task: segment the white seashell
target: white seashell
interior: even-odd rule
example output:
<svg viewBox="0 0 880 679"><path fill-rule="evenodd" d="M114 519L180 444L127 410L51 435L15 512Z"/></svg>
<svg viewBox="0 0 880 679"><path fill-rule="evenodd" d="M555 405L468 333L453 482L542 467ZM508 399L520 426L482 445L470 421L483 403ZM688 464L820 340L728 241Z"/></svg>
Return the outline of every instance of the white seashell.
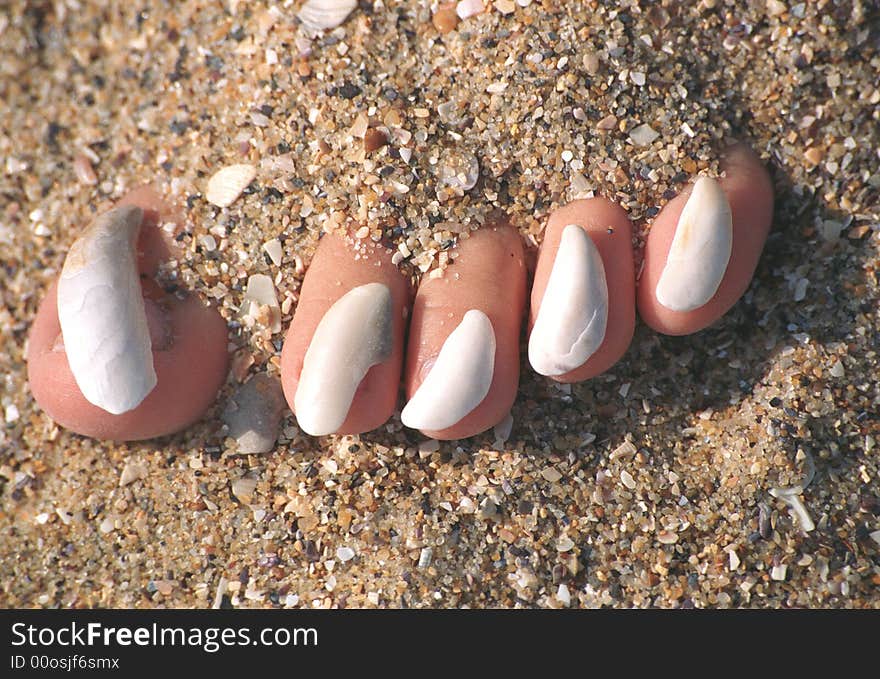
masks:
<svg viewBox="0 0 880 679"><path fill-rule="evenodd" d="M692 192L680 216L666 262L656 289L656 299L665 307L674 311L690 311L705 305L716 293L726 271L732 250L732 218L731 209L723 190L716 180L702 176L694 185Z"/></svg>
<svg viewBox="0 0 880 679"><path fill-rule="evenodd" d="M223 168L214 174L209 180L207 185L206 198L211 204L222 208L227 207L235 201L256 176L256 168L248 164L234 164Z"/></svg>
<svg viewBox="0 0 880 679"><path fill-rule="evenodd" d="M604 266L598 250L589 235L577 225L567 225L563 231L548 282L529 341L529 361L537 373L548 376L564 374L581 366L601 345L605 336L608 312L608 293Z"/></svg>
<svg viewBox="0 0 880 679"><path fill-rule="evenodd" d="M297 15L299 19L306 28L313 31L320 31L334 28L342 24L357 6L357 0L307 0Z"/></svg>
<svg viewBox="0 0 880 679"><path fill-rule="evenodd" d="M491 320L481 311L472 309L465 314L461 322L446 339L430 371L402 412L401 418L404 425L411 428L426 430L441 430L453 426L480 404L489 392L494 373L496 340Z"/></svg>
<svg viewBox="0 0 880 679"><path fill-rule="evenodd" d="M485 5L484 0L462 0L457 4L456 11L457 15L462 19L466 19L470 17L484 12L486 8Z"/></svg>
<svg viewBox="0 0 880 679"><path fill-rule="evenodd" d="M112 414L124 413L137 407L156 385L157 379L154 369L150 335L136 262L136 245L143 214L139 207L122 206L100 215L73 244L65 260L57 290L58 315L68 362L78 386L88 401Z"/></svg>
<svg viewBox="0 0 880 679"><path fill-rule="evenodd" d="M303 366L294 400L294 409L299 426L307 433L314 436L334 433L345 421L357 388L370 368L388 359L392 350L392 326L393 306L389 287L380 283L370 283L352 289L336 301L324 315L316 329L305 355Z"/></svg>

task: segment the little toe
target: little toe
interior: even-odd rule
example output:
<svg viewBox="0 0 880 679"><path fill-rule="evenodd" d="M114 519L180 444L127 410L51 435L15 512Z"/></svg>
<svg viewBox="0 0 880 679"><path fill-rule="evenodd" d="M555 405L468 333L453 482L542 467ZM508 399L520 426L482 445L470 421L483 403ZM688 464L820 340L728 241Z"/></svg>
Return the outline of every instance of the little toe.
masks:
<svg viewBox="0 0 880 679"><path fill-rule="evenodd" d="M281 374L285 396L302 430L311 435L358 434L377 428L389 419L396 406L402 364L405 323L411 300L410 284L393 263L389 249L370 240L332 233L323 236L304 279L299 301L282 349Z"/></svg>
<svg viewBox="0 0 880 679"><path fill-rule="evenodd" d="M683 335L698 331L718 321L738 300L749 286L771 225L773 212L773 186L767 171L756 154L746 146L736 145L728 149L722 161L723 176L717 179L702 177L669 202L657 216L648 235L644 253L644 265L638 285L637 296L639 314L648 325L659 332L671 335Z"/></svg>
<svg viewBox="0 0 880 679"><path fill-rule="evenodd" d="M226 376L228 363L226 323L216 310L205 306L196 295L166 294L150 277L139 275L138 269L156 269L158 259L145 265L137 258L136 244L161 242L161 238L143 231L157 228L154 220L143 220L144 214L159 214L165 207L155 194L140 194L99 217L71 247L61 277L50 286L33 322L28 345L28 378L35 400L57 423L80 434L109 440L140 440L173 433L196 421L209 408ZM162 248L150 244L150 257L158 258Z"/></svg>
<svg viewBox="0 0 880 679"><path fill-rule="evenodd" d="M470 234L451 251L452 262L440 277L429 277L422 282L415 299L408 346L404 382L409 400L402 413L403 424L438 439L459 439L477 434L499 423L510 410L516 395L519 376L519 336L525 297L525 266L521 241L517 231L504 221L499 221Z"/></svg>
<svg viewBox="0 0 880 679"><path fill-rule="evenodd" d="M601 374L619 360L628 349L633 335L635 319L635 288L632 243L632 225L622 207L602 198L575 201L555 211L549 218L539 256L531 294L529 352L529 361L535 371L561 382L578 382Z"/></svg>

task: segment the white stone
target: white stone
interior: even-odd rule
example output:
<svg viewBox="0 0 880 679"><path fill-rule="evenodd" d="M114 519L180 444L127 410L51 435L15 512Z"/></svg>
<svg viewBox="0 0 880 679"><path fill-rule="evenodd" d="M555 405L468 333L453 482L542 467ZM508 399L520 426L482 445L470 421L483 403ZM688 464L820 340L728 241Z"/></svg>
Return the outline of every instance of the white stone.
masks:
<svg viewBox="0 0 880 679"><path fill-rule="evenodd" d="M386 284L370 283L350 290L333 304L318 324L306 353L294 400L294 408L299 426L307 433L314 436L334 433L345 421L357 388L370 368L388 359L393 349L392 323L393 309L391 293Z"/></svg>
<svg viewBox="0 0 880 679"><path fill-rule="evenodd" d="M691 311L704 305L715 295L727 269L732 249L732 218L730 206L720 184L714 179L702 177L696 182L679 219L665 265L656 289L657 300L665 307L675 311Z"/></svg>
<svg viewBox="0 0 880 679"><path fill-rule="evenodd" d="M84 397L91 403L112 414L120 414L136 408L156 386L157 378L154 369L150 335L136 261L137 240L143 213L137 206L122 206L100 215L74 243L65 260L57 290L58 315L67 359L74 377Z"/></svg>
<svg viewBox="0 0 880 679"><path fill-rule="evenodd" d="M464 316L461 322L446 339L430 371L402 412L401 418L405 426L425 430L440 430L450 427L458 422L480 404L489 392L494 372L496 340L491 320L482 311L471 309Z"/></svg>
<svg viewBox="0 0 880 679"><path fill-rule="evenodd" d="M569 225L564 229L549 278L529 340L528 354L531 365L540 374L548 376L561 375L581 366L601 345L605 337L608 313L608 292L604 266L598 250L589 235L577 225Z"/></svg>

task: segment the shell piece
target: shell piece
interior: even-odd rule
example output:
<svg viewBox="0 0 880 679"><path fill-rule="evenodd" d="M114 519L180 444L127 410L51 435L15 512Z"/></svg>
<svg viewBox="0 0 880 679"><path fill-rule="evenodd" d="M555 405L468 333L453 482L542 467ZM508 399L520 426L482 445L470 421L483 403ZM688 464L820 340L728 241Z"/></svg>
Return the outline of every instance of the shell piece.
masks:
<svg viewBox="0 0 880 679"><path fill-rule="evenodd" d="M441 430L453 426L480 404L489 392L494 373L496 340L491 320L481 311L472 309L465 314L461 322L446 339L435 362L430 371L402 412L401 417L403 424L412 428L426 430Z"/></svg>
<svg viewBox="0 0 880 679"><path fill-rule="evenodd" d="M357 0L307 0L297 15L299 19L306 28L313 31L320 31L334 28L342 24L357 6Z"/></svg>
<svg viewBox="0 0 880 679"><path fill-rule="evenodd" d="M137 206L122 206L98 216L71 248L64 263L57 290L58 315L68 362L78 386L88 401L112 414L119 414L136 408L157 384L157 378L154 369L150 335L136 261L136 244L143 213Z"/></svg>
<svg viewBox="0 0 880 679"><path fill-rule="evenodd" d="M715 295L726 271L732 250L732 218L731 209L723 190L716 180L702 176L695 184L691 194L680 216L666 262L656 289L657 300L665 307L674 311L691 311L704 305Z"/></svg>
<svg viewBox="0 0 880 679"><path fill-rule="evenodd" d="M577 225L568 225L564 229L536 320L529 339L529 361L538 374L550 376L564 374L579 367L599 348L605 337L608 313L608 292L604 266L598 250L589 235Z"/></svg>
<svg viewBox="0 0 880 679"><path fill-rule="evenodd" d="M249 164L234 164L223 168L214 174L208 181L206 193L206 199L212 204L222 208L227 207L235 201L256 176L256 168Z"/></svg>
<svg viewBox="0 0 880 679"><path fill-rule="evenodd" d="M299 426L308 434L316 436L334 433L345 421L357 388L370 368L388 359L392 351L392 327L393 309L391 293L386 284L370 283L352 289L336 301L324 315L314 333L306 353L294 400L294 409Z"/></svg>

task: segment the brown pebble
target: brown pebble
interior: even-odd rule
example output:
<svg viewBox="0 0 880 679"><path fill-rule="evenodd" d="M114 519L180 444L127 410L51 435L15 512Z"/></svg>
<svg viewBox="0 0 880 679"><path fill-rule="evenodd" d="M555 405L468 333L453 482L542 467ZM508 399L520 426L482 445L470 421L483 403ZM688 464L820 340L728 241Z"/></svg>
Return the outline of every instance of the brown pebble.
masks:
<svg viewBox="0 0 880 679"><path fill-rule="evenodd" d="M804 156L808 163L813 166L818 165L823 159L824 155L821 149L817 147L811 147L805 152Z"/></svg>
<svg viewBox="0 0 880 679"><path fill-rule="evenodd" d="M86 156L80 154L76 156L73 165L74 171L78 179L82 184L91 186L97 184L97 177L89 160Z"/></svg>
<svg viewBox="0 0 880 679"><path fill-rule="evenodd" d="M364 135L364 150L369 153L382 147L387 143L387 137L382 131L376 128L369 128Z"/></svg>
<svg viewBox="0 0 880 679"><path fill-rule="evenodd" d="M442 34L448 33L455 29L459 20L454 3L439 6L432 18L432 22L436 29Z"/></svg>

